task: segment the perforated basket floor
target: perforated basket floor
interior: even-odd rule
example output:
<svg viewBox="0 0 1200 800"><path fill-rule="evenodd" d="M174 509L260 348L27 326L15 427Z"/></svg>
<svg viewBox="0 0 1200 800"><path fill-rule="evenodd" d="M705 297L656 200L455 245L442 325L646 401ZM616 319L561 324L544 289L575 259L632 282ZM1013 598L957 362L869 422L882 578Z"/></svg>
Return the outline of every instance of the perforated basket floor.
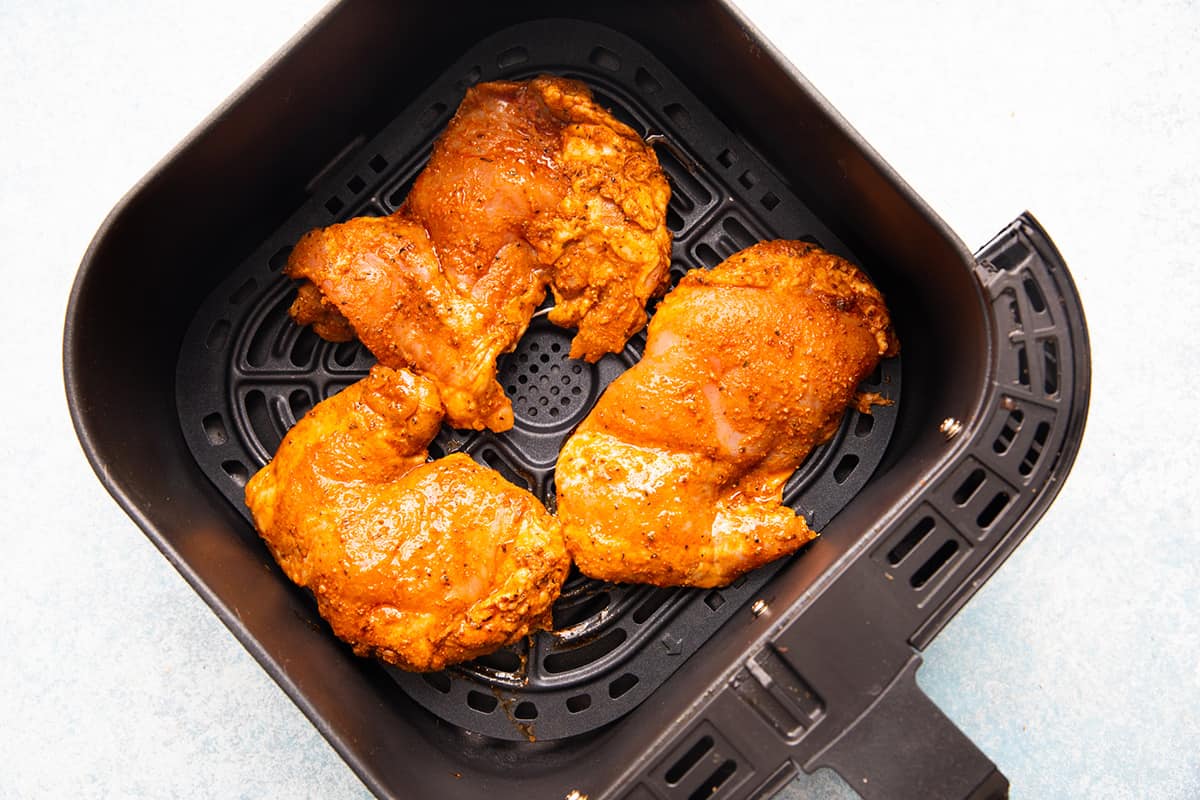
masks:
<svg viewBox="0 0 1200 800"><path fill-rule="evenodd" d="M673 188L667 221L674 235L672 280L695 267L709 267L756 241L774 238L806 239L857 262L853 255L775 176L773 172L642 47L607 28L560 20L519 25L477 44L383 131L316 184L311 199L226 279L200 308L181 349L177 372L178 409L183 433L199 466L234 507L249 519L243 500L243 484L274 452L287 430L316 403L363 377L374 360L358 343L330 344L290 322L286 312L295 288L280 272L292 245L305 231L354 216L390 214L399 206L467 87L479 81L527 78L545 72L583 79L601 103L652 141ZM554 739L584 733L619 718L648 697L783 565L777 561L718 591L607 584L572 573L554 610L554 632L542 632L516 647L440 673L417 675L390 670L400 687L432 713L457 726L503 740ZM435 456L461 450L532 491L554 510L554 465L560 446L608 384L639 358L645 334L634 337L623 352L592 365L566 357L573 332L552 326L540 312L515 350L501 360L500 379L514 405L515 427L504 434L443 429L430 449ZM787 485L784 499L818 531L860 490L881 460L894 428L900 397L900 361L889 358L862 386L894 401L867 416L850 410L834 439L814 452Z"/></svg>

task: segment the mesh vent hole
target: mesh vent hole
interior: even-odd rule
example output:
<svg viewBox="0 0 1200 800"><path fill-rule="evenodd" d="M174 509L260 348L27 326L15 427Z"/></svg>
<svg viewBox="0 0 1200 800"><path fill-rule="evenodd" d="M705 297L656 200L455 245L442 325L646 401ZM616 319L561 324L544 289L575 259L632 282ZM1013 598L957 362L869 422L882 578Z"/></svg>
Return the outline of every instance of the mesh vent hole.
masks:
<svg viewBox="0 0 1200 800"><path fill-rule="evenodd" d="M685 222L684 218L676 211L674 207L669 206L667 211L666 220L666 224L669 230L673 233L678 233L684 228Z"/></svg>
<svg viewBox="0 0 1200 800"><path fill-rule="evenodd" d="M269 268L273 271L280 271L285 266L292 251L292 246L287 246L278 250L268 261Z"/></svg>
<svg viewBox="0 0 1200 800"><path fill-rule="evenodd" d="M347 187L352 193L357 194L365 188L366 183L362 178L355 174L346 184Z"/></svg>
<svg viewBox="0 0 1200 800"><path fill-rule="evenodd" d="M638 87L646 94L654 94L661 90L662 86L648 71L643 68L638 68L635 74L635 81Z"/></svg>
<svg viewBox="0 0 1200 800"><path fill-rule="evenodd" d="M686 128L690 126L691 121L689 112L680 104L675 103L664 106L663 111L674 124L680 128Z"/></svg>
<svg viewBox="0 0 1200 800"><path fill-rule="evenodd" d="M663 169L671 178L673 184L671 202L679 205L685 213L691 211L699 205L706 205L713 199L710 191L702 182L669 151L662 151L658 156Z"/></svg>
<svg viewBox="0 0 1200 800"><path fill-rule="evenodd" d="M639 681L636 675L630 673L626 673L611 683L608 688L609 698L616 699L620 697L636 686Z"/></svg>
<svg viewBox="0 0 1200 800"><path fill-rule="evenodd" d="M1039 287L1032 277L1026 277L1023 282L1023 286L1031 306L1036 313L1043 313L1046 309L1046 304Z"/></svg>
<svg viewBox="0 0 1200 800"><path fill-rule="evenodd" d="M675 590L668 588L656 588L647 599L642 602L633 613L632 618L635 623L642 624L647 620L675 594Z"/></svg>
<svg viewBox="0 0 1200 800"><path fill-rule="evenodd" d="M588 58L590 63L603 69L611 71L619 71L621 66L621 62L618 56L608 49L601 47L597 47L593 49Z"/></svg>
<svg viewBox="0 0 1200 800"><path fill-rule="evenodd" d="M479 81L482 76L482 71L480 67L476 65L471 68L456 84L459 89L465 89L473 85Z"/></svg>
<svg viewBox="0 0 1200 800"><path fill-rule="evenodd" d="M206 438L210 445L217 446L225 444L228 440L228 433L222 416L218 413L213 413L204 417L202 421L202 425Z"/></svg>
<svg viewBox="0 0 1200 800"><path fill-rule="evenodd" d="M747 170L738 177L738 182L744 187L748 189L753 187L757 182L757 178L752 171Z"/></svg>
<svg viewBox="0 0 1200 800"><path fill-rule="evenodd" d="M1057 342L1053 340L1045 340L1042 344L1043 355L1044 389L1046 396L1053 396L1057 394L1059 386L1059 366Z"/></svg>
<svg viewBox="0 0 1200 800"><path fill-rule="evenodd" d="M502 672L515 673L521 670L523 663L519 655L511 650L503 649L476 658L473 663Z"/></svg>
<svg viewBox="0 0 1200 800"><path fill-rule="evenodd" d="M572 627L594 617L604 611L612 602L611 595L607 592L599 592L585 597L576 603L566 604L561 600L552 607L553 625L556 630Z"/></svg>
<svg viewBox="0 0 1200 800"><path fill-rule="evenodd" d="M888 553L887 559L890 564L896 565L902 562L912 550L916 548L935 527L934 518L927 516L921 519Z"/></svg>
<svg viewBox="0 0 1200 800"><path fill-rule="evenodd" d="M443 694L449 693L451 686L451 682L448 676L441 672L435 673L423 673L422 677L428 685Z"/></svg>
<svg viewBox="0 0 1200 800"><path fill-rule="evenodd" d="M718 237L716 244L721 260L727 259L731 256L739 249L729 236L723 235Z"/></svg>
<svg viewBox="0 0 1200 800"><path fill-rule="evenodd" d="M1038 424L1035 430L1033 439L1019 467L1019 471L1022 476L1027 476L1031 474L1039 459L1050 430L1050 424L1044 421Z"/></svg>
<svg viewBox="0 0 1200 800"><path fill-rule="evenodd" d="M714 743L712 737L706 735L699 740L670 767L665 774L664 778L668 785L674 786L700 761L702 757L712 749Z"/></svg>
<svg viewBox="0 0 1200 800"><path fill-rule="evenodd" d="M850 476L859 463L859 457L851 453L844 455L837 465L834 470L833 476L836 483L841 484L845 482Z"/></svg>
<svg viewBox="0 0 1200 800"><path fill-rule="evenodd" d="M625 640L627 635L624 629L616 628L608 633L582 646L563 652L549 654L544 658L543 666L547 672L556 674L572 670L594 662L598 660L614 650Z"/></svg>
<svg viewBox="0 0 1200 800"><path fill-rule="evenodd" d="M779 205L780 201L776 195L770 192L765 193L760 200L761 205L768 211L772 211Z"/></svg>
<svg viewBox="0 0 1200 800"><path fill-rule="evenodd" d="M311 409L313 404L312 399L308 391L304 389L296 389L289 393L288 400L288 404L294 419L298 420L305 416Z"/></svg>
<svg viewBox="0 0 1200 800"><path fill-rule="evenodd" d="M985 474L983 469L978 468L973 470L955 492L953 496L954 502L960 506L964 506L976 492L984 482Z"/></svg>
<svg viewBox="0 0 1200 800"><path fill-rule="evenodd" d="M274 453L280 444L282 437L277 431L271 411L268 405L266 396L262 391L252 390L245 395L245 412L251 427L259 442L268 453Z"/></svg>
<svg viewBox="0 0 1200 800"><path fill-rule="evenodd" d="M498 699L494 696L473 690L468 692L467 699L467 705L478 712L487 714L493 712L498 704Z"/></svg>
<svg viewBox="0 0 1200 800"><path fill-rule="evenodd" d="M566 706L569 712L574 713L578 713L588 709L591 705L591 699L589 695L585 694L580 694L568 698L566 702Z"/></svg>
<svg viewBox="0 0 1200 800"><path fill-rule="evenodd" d="M720 256L714 251L712 247L705 243L701 243L696 246L695 251L697 257L700 262L709 268L715 267L721 260Z"/></svg>
<svg viewBox="0 0 1200 800"><path fill-rule="evenodd" d="M339 343L333 347L333 359L336 364L341 367L346 368L353 366L361 351L361 345L356 341Z"/></svg>
<svg viewBox="0 0 1200 800"><path fill-rule="evenodd" d="M688 800L705 800L718 792L722 785L736 772L737 766L736 761L729 759L724 762L695 790L689 796Z"/></svg>
<svg viewBox="0 0 1200 800"><path fill-rule="evenodd" d="M910 578L910 585L915 589L922 588L947 564L959 549L959 543L954 540L947 540L934 553Z"/></svg>
<svg viewBox="0 0 1200 800"><path fill-rule="evenodd" d="M345 203L337 196L333 196L326 201L325 206L326 209L330 214L335 215L339 213L345 207Z"/></svg>
<svg viewBox="0 0 1200 800"><path fill-rule="evenodd" d="M382 173L388 164L387 160L382 156L377 154L370 159L368 166L376 173Z"/></svg>
<svg viewBox="0 0 1200 800"><path fill-rule="evenodd" d="M1017 238L1010 238L1003 247L991 260L996 267L1008 271L1014 270L1025 262L1031 254Z"/></svg>
<svg viewBox="0 0 1200 800"><path fill-rule="evenodd" d="M757 241L757 237L753 236L745 227L741 222L734 218L730 217L723 220L723 227L733 241L736 250L740 250L749 247Z"/></svg>
<svg viewBox="0 0 1200 800"><path fill-rule="evenodd" d="M317 347L322 339L308 327L301 329L293 344L290 356L291 363L298 367L305 367L310 365Z"/></svg>
<svg viewBox="0 0 1200 800"><path fill-rule="evenodd" d="M246 466L240 461L231 459L223 462L221 466L224 472L239 486L244 486L249 479L249 472Z"/></svg>
<svg viewBox="0 0 1200 800"><path fill-rule="evenodd" d="M523 47L517 46L504 51L497 57L497 66L502 70L510 68L526 62L529 58L528 51Z"/></svg>
<svg viewBox="0 0 1200 800"><path fill-rule="evenodd" d="M518 719L525 720L529 720L536 719L538 715L538 710L532 702L526 701L517 705L513 712L513 716Z"/></svg>
<svg viewBox="0 0 1200 800"><path fill-rule="evenodd" d="M1010 447L1021 427L1024 417L1024 413L1019 409L1014 409L1010 413L1006 422L993 444L993 450L998 454L1004 454Z"/></svg>
<svg viewBox="0 0 1200 800"><path fill-rule="evenodd" d="M411 177L410 179L406 180L387 197L388 204L393 208L399 208L405 201L412 186L413 181Z"/></svg>
<svg viewBox="0 0 1200 800"><path fill-rule="evenodd" d="M1016 344L1017 358L1017 383L1027 388L1030 384L1030 380L1028 362L1028 358L1025 345L1021 343Z"/></svg>
<svg viewBox="0 0 1200 800"><path fill-rule="evenodd" d="M704 602L711 610L716 611L720 609L726 602L722 594L718 591L711 591L705 598Z"/></svg>
<svg viewBox="0 0 1200 800"><path fill-rule="evenodd" d="M864 414L860 413L857 417L854 428L854 435L858 437L864 437L870 434L874 426L874 418L870 413Z"/></svg>
<svg viewBox="0 0 1200 800"><path fill-rule="evenodd" d="M431 105L422 115L418 121L419 127L432 127L440 118L448 108L445 103L438 102Z"/></svg>
<svg viewBox="0 0 1200 800"><path fill-rule="evenodd" d="M728 168L732 166L737 160L736 154L727 148L717 155L717 160L723 167Z"/></svg>
<svg viewBox="0 0 1200 800"><path fill-rule="evenodd" d="M1006 492L1001 491L997 493L984 509L981 511L976 520L978 526L982 529L986 529L992 525L1010 501L1010 495Z"/></svg>
<svg viewBox="0 0 1200 800"><path fill-rule="evenodd" d="M883 379L882 376L882 364L878 364L875 368L863 383L864 386L876 389L882 388Z"/></svg>

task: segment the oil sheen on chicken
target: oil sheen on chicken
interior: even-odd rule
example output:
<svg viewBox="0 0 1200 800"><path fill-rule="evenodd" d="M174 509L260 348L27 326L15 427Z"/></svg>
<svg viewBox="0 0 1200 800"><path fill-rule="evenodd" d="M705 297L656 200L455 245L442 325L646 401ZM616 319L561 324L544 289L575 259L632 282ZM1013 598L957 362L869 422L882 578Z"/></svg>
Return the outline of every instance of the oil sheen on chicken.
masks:
<svg viewBox="0 0 1200 800"><path fill-rule="evenodd" d="M364 379L317 405L290 430L273 459L246 484L246 499L259 532L289 579L313 591L321 614L358 655L374 655L407 670L434 670L493 651L549 624L550 609L570 568L559 525L535 497L460 453L427 462L427 446L441 424L443 412L434 383L408 372L376 365Z"/></svg>
<svg viewBox="0 0 1200 800"><path fill-rule="evenodd" d="M514 348L551 283L557 303L548 316L555 324L578 328L570 355L592 361L617 350L646 323L645 302L664 288L670 259L670 235L665 223L670 190L653 150L632 130L595 103L587 86L572 80L544 76L527 82L496 81L472 87L446 128L401 209L387 218L358 218L304 235L290 256L285 272L302 281L291 317L334 342L358 337L383 365L410 368L437 383L451 425L504 431L513 425L511 404L496 379L496 358Z"/></svg>
<svg viewBox="0 0 1200 800"><path fill-rule="evenodd" d="M858 386L882 358L898 350L882 296L861 271L844 260L803 242L773 241L751 246L714 268L691 270L661 303L650 323L644 358L612 384L560 452L557 468L558 513L571 554L584 574L609 581L710 587L725 585L746 572L796 550L814 536L802 518L780 502L784 483L813 448L833 435Z"/></svg>

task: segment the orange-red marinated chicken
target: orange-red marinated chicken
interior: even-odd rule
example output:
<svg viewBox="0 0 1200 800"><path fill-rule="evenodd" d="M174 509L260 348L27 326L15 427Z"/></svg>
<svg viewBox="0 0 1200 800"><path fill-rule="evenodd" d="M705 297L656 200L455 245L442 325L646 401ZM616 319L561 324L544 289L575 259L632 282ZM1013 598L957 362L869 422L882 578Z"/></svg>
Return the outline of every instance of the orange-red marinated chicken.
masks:
<svg viewBox="0 0 1200 800"><path fill-rule="evenodd" d="M549 316L555 324L578 327L570 355L593 361L618 349L645 324L645 302L664 287L670 256L670 236L665 223L669 187L652 149L632 130L595 103L585 85L568 79L542 77L526 82L497 81L472 87L446 128L402 207L388 218L358 218L306 234L290 256L285 272L302 282L291 316L326 338L340 342L356 334L384 365L410 368L436 381L452 426L503 431L513 424L511 404L496 379L497 356L514 348L551 281L558 303Z"/></svg>
<svg viewBox="0 0 1200 800"><path fill-rule="evenodd" d="M813 447L832 436L857 387L882 357L898 350L882 296L857 267L804 242L771 241L742 250L712 270L691 270L660 304L650 324L644 358L611 385L561 451L557 467L558 514L570 552L581 571L595 578L662 585L722 586L749 570L792 552L814 536L803 520L781 502L783 485Z"/></svg>
<svg viewBox="0 0 1200 800"><path fill-rule="evenodd" d="M291 429L272 460L247 483L246 500L260 533L288 578L314 592L320 613L358 655L374 655L407 670L435 670L494 651L550 624L550 610L570 566L558 523L533 496L460 453L427 463L427 445L441 424L443 410L434 383L406 371L377 366L364 379L317 405Z"/></svg>

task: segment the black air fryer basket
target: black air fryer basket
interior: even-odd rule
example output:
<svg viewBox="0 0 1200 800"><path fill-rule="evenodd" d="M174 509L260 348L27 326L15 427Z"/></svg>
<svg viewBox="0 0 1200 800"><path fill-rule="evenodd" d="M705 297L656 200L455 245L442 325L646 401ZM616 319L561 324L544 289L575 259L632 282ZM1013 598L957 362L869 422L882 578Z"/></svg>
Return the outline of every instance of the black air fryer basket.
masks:
<svg viewBox="0 0 1200 800"><path fill-rule="evenodd" d="M492 796L642 800L768 797L801 770L832 766L865 798L992 798L1008 793L1004 777L924 696L914 682L920 651L1022 539L1056 494L1080 445L1089 391L1089 351L1082 309L1061 256L1031 215L1022 215L973 256L735 10L720 0L566 10L549 3L467 3L449 16L434 8L350 0L333 7L149 175L110 215L84 258L67 315L64 358L69 401L83 447L108 489L375 792L390 797ZM394 212L469 85L545 73L583 78L603 104L653 142L672 185L673 276L715 263L758 240L783 237L811 240L862 265L888 297L903 349L863 384L894 402L867 415L850 410L835 438L812 454L786 487L785 499L823 534L805 550L716 591L617 586L572 575L554 611L555 631L441 674L413 675L356 657L327 630L308 594L287 582L248 522L243 484L272 454L288 428L315 403L365 375L372 358L356 343L332 345L287 320L291 284L279 271L301 233L348 217ZM570 335L537 316L516 350L501 361L501 380L514 403L516 426L507 434L442 430L432 452L464 451L553 504L553 467L558 448L608 382L638 359L644 335L594 366L566 358Z"/></svg>

